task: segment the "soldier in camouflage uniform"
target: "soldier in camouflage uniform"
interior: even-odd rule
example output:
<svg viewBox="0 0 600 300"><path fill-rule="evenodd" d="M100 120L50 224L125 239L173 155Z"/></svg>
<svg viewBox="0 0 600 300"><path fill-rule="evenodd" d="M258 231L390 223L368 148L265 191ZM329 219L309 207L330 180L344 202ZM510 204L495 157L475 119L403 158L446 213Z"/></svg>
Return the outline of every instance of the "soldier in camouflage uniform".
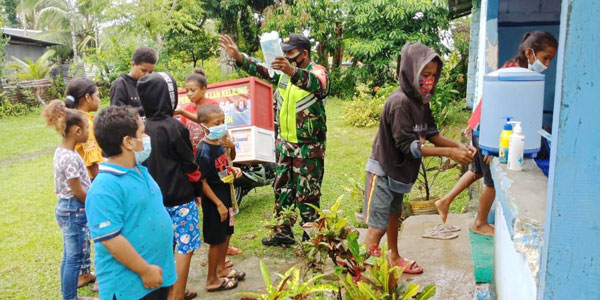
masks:
<svg viewBox="0 0 600 300"><path fill-rule="evenodd" d="M311 204L319 207L321 192L321 185L324 173L324 165L326 130L325 102L328 90L328 77L325 68L312 62L310 55L311 44L308 38L298 34L292 34L283 41L282 46L285 56L276 58L271 67L284 73L270 75L266 66L256 59L240 52L229 36L220 36L220 46L237 61L237 66L253 76L259 76L268 80L275 85L274 99L276 103L276 116L279 126L276 148L278 166L276 171L275 190L276 200L275 209L276 215L283 207L298 206L303 223L316 219L317 215L316 211L305 204ZM263 244L273 246L290 245L294 243L291 227L296 220L290 220L289 225L282 229L282 233L276 233L262 240ZM305 232L303 239L308 238Z"/></svg>

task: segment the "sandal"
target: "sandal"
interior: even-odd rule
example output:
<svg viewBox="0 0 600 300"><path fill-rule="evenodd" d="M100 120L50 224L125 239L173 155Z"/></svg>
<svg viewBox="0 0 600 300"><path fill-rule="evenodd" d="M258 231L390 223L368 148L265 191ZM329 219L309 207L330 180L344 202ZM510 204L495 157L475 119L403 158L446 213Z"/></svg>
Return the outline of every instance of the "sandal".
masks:
<svg viewBox="0 0 600 300"><path fill-rule="evenodd" d="M437 224L432 230L443 232L457 232L461 230L459 227L453 225L447 224Z"/></svg>
<svg viewBox="0 0 600 300"><path fill-rule="evenodd" d="M184 295L184 299L186 300L190 300L196 298L198 294L197 293L196 291L190 290L186 290Z"/></svg>
<svg viewBox="0 0 600 300"><path fill-rule="evenodd" d="M236 279L224 278L222 283L218 288L208 289L207 288L207 292L215 292L219 291L230 290L236 288L238 284L238 282Z"/></svg>
<svg viewBox="0 0 600 300"><path fill-rule="evenodd" d="M234 269L230 269L228 273L226 277L226 278L235 279L239 281L244 279L246 275L246 273L242 271L238 271Z"/></svg>
<svg viewBox="0 0 600 300"><path fill-rule="evenodd" d="M228 268L232 268L234 264L233 263L230 259L226 258L225 261L225 268L230 269Z"/></svg>
<svg viewBox="0 0 600 300"><path fill-rule="evenodd" d="M243 252L242 250L238 248L233 246L229 246L227 250L227 255L231 255L233 256L242 254Z"/></svg>
<svg viewBox="0 0 600 300"><path fill-rule="evenodd" d="M411 261L404 258L402 258L402 260L398 263L395 265L403 269L403 273L412 274L419 274L423 273L423 268L416 263L416 261Z"/></svg>

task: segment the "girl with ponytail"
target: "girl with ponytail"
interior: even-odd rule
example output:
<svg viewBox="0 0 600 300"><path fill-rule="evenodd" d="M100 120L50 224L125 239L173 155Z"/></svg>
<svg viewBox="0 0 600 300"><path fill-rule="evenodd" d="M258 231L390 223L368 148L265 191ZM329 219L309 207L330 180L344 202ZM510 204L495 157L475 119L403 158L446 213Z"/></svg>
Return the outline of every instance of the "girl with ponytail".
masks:
<svg viewBox="0 0 600 300"><path fill-rule="evenodd" d="M94 82L85 78L73 78L67 86L65 103L68 108L76 109L82 112L88 118L89 130L88 140L82 143L76 145L75 149L83 159L92 180L97 175L98 174L98 163L103 161L102 153L93 133L93 122L94 116L90 113L98 111L100 101L98 88Z"/></svg>
<svg viewBox="0 0 600 300"><path fill-rule="evenodd" d="M80 111L68 108L62 100L53 100L44 109L42 113L49 127L53 127L62 137L62 142L56 150L54 156L53 163L55 187L55 192L59 200L55 210L56 219L63 233L63 258L60 270L61 280L61 292L64 299L77 299L78 277L81 269L90 273L89 242L89 231L85 211L85 202L88 189L91 183L87 169L82 159L75 150L76 144L87 142L89 133L87 117Z"/></svg>

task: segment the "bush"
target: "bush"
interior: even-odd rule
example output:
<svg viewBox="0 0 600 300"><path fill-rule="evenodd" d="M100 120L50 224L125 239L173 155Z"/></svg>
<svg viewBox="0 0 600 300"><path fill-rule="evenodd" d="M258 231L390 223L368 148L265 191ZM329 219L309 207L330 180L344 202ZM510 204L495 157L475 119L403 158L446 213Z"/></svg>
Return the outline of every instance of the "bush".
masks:
<svg viewBox="0 0 600 300"><path fill-rule="evenodd" d="M396 86L388 85L378 89L376 87L376 92L370 89L365 85L360 85L357 89L358 95L354 97L352 101L345 103L344 108L344 119L354 126L359 127L372 127L378 125L383 106L387 98L396 88Z"/></svg>
<svg viewBox="0 0 600 300"><path fill-rule="evenodd" d="M0 95L0 118L4 118L24 115L30 112L31 108L27 105L22 103L14 103L10 101L4 97L4 91Z"/></svg>

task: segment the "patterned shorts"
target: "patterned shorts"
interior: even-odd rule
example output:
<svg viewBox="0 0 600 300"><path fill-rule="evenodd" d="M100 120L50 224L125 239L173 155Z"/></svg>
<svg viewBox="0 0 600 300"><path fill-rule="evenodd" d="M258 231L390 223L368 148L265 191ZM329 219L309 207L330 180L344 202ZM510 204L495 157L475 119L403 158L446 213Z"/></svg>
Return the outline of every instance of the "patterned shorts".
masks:
<svg viewBox="0 0 600 300"><path fill-rule="evenodd" d="M201 247L201 237L198 207L196 201L190 201L190 202L182 205L171 207L166 207L167 210L171 217L173 223L174 237L173 243L175 244L177 253L183 254L187 254Z"/></svg>

